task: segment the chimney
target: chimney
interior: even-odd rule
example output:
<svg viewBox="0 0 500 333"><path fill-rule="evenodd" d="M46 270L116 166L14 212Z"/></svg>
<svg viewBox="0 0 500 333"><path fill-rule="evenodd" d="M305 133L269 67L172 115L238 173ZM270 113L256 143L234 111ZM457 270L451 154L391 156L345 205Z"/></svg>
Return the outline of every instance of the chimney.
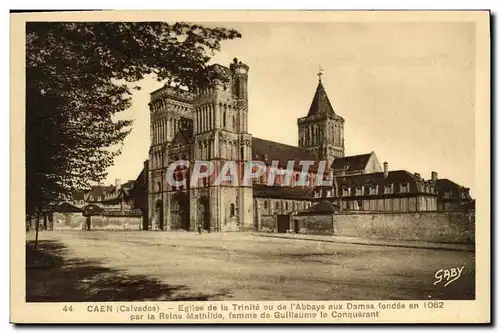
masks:
<svg viewBox="0 0 500 333"><path fill-rule="evenodd" d="M384 178L387 178L388 176L389 171L388 170L388 162L384 162L383 164L384 170Z"/></svg>
<svg viewBox="0 0 500 333"><path fill-rule="evenodd" d="M121 185L121 180L117 178L115 180L115 187L116 189L120 189Z"/></svg>
<svg viewBox="0 0 500 333"><path fill-rule="evenodd" d="M436 182L438 178L438 176L437 172L433 171L431 173L431 180L434 182Z"/></svg>

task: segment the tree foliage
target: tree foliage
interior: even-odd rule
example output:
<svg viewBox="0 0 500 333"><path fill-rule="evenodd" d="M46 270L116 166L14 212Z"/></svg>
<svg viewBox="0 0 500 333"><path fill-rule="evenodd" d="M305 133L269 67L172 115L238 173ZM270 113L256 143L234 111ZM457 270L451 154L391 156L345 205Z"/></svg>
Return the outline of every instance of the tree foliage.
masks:
<svg viewBox="0 0 500 333"><path fill-rule="evenodd" d="M207 65L214 51L220 50L221 41L241 37L237 31L223 28L211 28L199 25L183 23L170 24L159 22L31 22L26 25L26 174L27 214L46 209L48 204L70 190L88 188L90 184L105 179L107 168L112 165L114 158L121 151L108 149L121 143L130 131L131 120L116 120L115 115L131 107L131 86L122 82L137 82L149 74L154 74L158 80L192 89L202 87L210 83Z"/></svg>

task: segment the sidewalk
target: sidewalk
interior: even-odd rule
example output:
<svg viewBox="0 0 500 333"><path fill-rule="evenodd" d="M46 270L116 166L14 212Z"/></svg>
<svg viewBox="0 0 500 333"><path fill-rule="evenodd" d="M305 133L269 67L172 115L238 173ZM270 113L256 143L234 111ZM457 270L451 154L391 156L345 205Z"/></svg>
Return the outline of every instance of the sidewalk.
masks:
<svg viewBox="0 0 500 333"><path fill-rule="evenodd" d="M253 235L272 238L283 238L313 241L317 241L335 243L343 243L360 245L381 246L396 247L409 248L430 249L441 250L458 251L475 252L475 244L437 243L418 241L391 240L371 239L367 239L355 237L321 235L319 235L284 233L253 233Z"/></svg>

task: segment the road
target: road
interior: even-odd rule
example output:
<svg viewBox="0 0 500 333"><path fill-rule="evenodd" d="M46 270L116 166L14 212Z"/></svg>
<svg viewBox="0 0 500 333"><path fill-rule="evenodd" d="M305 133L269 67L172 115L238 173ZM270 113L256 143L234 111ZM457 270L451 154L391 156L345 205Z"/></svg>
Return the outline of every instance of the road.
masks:
<svg viewBox="0 0 500 333"><path fill-rule="evenodd" d="M236 233L206 233L201 235L188 232L143 232L69 231L65 232L40 232L40 255L59 259L60 264L49 268L27 269L27 301L34 301L207 300L366 300L392 299L474 299L475 254L471 252L401 248L260 237L256 235ZM444 288L444 283L434 285L437 270L464 266L461 277Z"/></svg>

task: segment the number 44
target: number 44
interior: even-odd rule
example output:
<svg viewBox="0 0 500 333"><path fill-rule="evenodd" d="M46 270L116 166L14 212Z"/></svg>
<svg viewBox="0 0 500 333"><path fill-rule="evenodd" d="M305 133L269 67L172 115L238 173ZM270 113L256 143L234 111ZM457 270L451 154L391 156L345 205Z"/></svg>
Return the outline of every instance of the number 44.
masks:
<svg viewBox="0 0 500 333"><path fill-rule="evenodd" d="M64 306L63 309L64 312L72 312L73 310L73 309L71 305L69 306Z"/></svg>

